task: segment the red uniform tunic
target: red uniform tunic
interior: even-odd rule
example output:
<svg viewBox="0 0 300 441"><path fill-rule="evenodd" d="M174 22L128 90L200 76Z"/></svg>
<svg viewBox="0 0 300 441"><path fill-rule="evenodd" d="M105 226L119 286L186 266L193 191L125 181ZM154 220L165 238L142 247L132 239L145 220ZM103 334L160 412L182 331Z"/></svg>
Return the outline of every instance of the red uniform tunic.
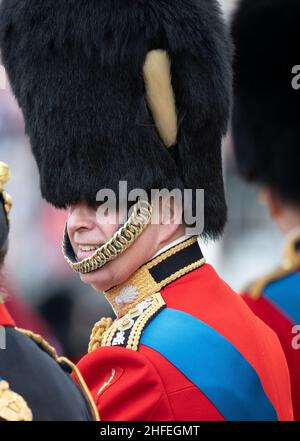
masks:
<svg viewBox="0 0 300 441"><path fill-rule="evenodd" d="M289 368L291 381L294 413L295 420L300 420L300 344L299 331L295 326L300 324L300 239L298 238L287 244L287 255L281 268L274 272L260 279L251 286L243 295L245 301L255 314L274 330L279 338L287 360Z"/></svg>
<svg viewBox="0 0 300 441"><path fill-rule="evenodd" d="M115 293L128 293L129 287L141 292L150 284L159 285L161 294L154 294L158 307L147 307L147 299L141 302L139 308L135 306L105 332L98 346L81 360L78 365L96 401L102 420L150 420L154 421L197 420L243 420L270 419L293 420L289 374L285 358L277 337L272 330L253 314L240 297L236 295L224 281L220 279L212 267L203 263L193 244L183 250L180 246L161 255L140 269L121 289L117 288Z"/></svg>

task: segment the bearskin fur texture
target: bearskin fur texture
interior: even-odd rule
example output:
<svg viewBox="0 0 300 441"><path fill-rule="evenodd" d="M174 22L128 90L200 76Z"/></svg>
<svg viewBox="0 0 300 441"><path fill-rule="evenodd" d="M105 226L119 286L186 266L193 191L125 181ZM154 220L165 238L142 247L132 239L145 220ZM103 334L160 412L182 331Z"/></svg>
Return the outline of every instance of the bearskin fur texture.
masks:
<svg viewBox="0 0 300 441"><path fill-rule="evenodd" d="M0 13L0 42L3 58L13 89L24 115L26 128L39 169L42 195L57 207L65 207L83 198L95 202L96 194L102 187L117 191L120 180L127 180L129 191L134 188L152 189L199 188L205 190L205 235L216 236L222 231L226 217L226 212L221 163L221 138L226 130L229 113L231 90L231 47L216 0L3 0ZM177 145L169 151L161 140L146 102L143 74L143 66L148 52L154 49L166 50L171 60L172 81L178 115L178 130Z"/></svg>

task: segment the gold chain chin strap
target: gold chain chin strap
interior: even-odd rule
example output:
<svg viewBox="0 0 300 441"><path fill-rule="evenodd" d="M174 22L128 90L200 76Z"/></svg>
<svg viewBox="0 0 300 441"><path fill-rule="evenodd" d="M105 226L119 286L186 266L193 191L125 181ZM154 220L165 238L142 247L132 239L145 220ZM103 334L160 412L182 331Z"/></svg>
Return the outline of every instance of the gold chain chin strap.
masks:
<svg viewBox="0 0 300 441"><path fill-rule="evenodd" d="M134 207L131 215L127 221L114 235L108 242L97 249L93 255L79 262L75 262L71 260L67 253L67 241L69 240L66 226L62 243L62 251L65 259L71 268L75 271L84 274L94 271L104 266L108 262L116 258L120 254L124 252L136 239L145 229L151 221L152 211L152 207L147 200L139 200Z"/></svg>

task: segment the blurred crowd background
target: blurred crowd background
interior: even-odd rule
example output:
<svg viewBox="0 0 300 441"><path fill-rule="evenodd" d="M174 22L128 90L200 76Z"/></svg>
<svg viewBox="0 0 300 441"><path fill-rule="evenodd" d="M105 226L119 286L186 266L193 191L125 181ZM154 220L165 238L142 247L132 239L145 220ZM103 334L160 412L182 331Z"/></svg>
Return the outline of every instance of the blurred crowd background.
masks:
<svg viewBox="0 0 300 441"><path fill-rule="evenodd" d="M10 246L6 264L6 273L8 297L7 304L13 309L22 308L27 309L28 317L37 311L43 319L32 319L35 327L47 336L59 350L75 360L86 351L92 325L103 316L111 315L111 310L101 294L95 292L89 287L82 284L78 276L72 272L65 263L61 254L60 245L67 213L55 209L41 200L39 187L37 169L31 154L27 139L24 135L24 128L21 114L5 80L3 71L0 69L0 160L8 163L12 171L12 177L6 189L13 197L14 204L11 216ZM232 287L238 291L254 278L270 270L280 262L282 238L270 221L263 205L258 202L257 189L245 185L237 174L233 157L230 131L224 142L224 170L229 211L229 220L223 239L216 243L206 243L202 244L208 262L213 264L218 272ZM236 0L223 0L221 3L228 20L235 6ZM22 305L23 299L26 306Z"/></svg>

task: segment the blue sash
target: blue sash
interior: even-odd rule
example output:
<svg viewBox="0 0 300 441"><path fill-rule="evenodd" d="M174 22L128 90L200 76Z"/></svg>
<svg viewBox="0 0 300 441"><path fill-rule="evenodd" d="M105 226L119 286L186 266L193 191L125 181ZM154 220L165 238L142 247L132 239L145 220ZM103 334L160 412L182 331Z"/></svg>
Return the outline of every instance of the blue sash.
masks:
<svg viewBox="0 0 300 441"><path fill-rule="evenodd" d="M264 294L283 311L286 315L292 319L295 324L300 324L300 273L295 273L276 281L269 284L264 290Z"/></svg>
<svg viewBox="0 0 300 441"><path fill-rule="evenodd" d="M231 343L207 324L187 313L177 310L167 308L162 311L149 323L144 332L140 342L158 352L168 360L205 394L227 421L272 421L277 420L276 411L265 393L258 375L251 365Z"/></svg>

